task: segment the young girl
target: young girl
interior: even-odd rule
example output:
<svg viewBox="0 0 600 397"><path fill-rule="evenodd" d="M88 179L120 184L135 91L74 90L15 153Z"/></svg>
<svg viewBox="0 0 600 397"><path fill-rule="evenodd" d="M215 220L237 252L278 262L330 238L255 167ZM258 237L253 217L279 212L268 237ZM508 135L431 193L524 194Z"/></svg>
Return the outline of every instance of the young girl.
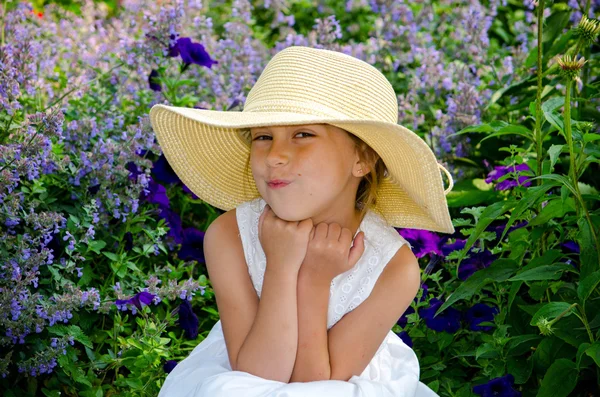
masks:
<svg viewBox="0 0 600 397"><path fill-rule="evenodd" d="M272 58L250 92L242 112L208 110L156 105L149 114L164 154L178 176L200 199L226 211L210 225L205 234L204 250L208 275L215 292L220 318L206 338L170 372L158 396L281 396L357 396L437 396L419 380L419 365L415 354L391 329L415 297L420 286L420 269L410 246L393 227L419 228L446 233L454 233L444 194L452 188L452 178L422 139L398 123L398 102L392 86L376 68L349 55L333 51L296 46L283 49ZM444 191L440 168L447 174L451 186Z"/></svg>

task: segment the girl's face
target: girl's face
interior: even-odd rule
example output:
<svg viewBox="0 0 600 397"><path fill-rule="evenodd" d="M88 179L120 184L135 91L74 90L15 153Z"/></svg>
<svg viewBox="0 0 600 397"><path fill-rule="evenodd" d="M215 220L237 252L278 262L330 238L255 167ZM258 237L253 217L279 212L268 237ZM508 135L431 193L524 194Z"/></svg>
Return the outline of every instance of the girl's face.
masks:
<svg viewBox="0 0 600 397"><path fill-rule="evenodd" d="M346 223L347 218L354 215L355 198L358 185L363 174L359 174L359 170L367 171L362 167L352 140L344 130L327 124L260 127L251 128L251 155L250 162L253 175L259 192L279 218L289 221L298 221L310 218L316 223L329 220ZM287 186L275 188L269 186L268 182L275 179L286 180L290 182Z"/></svg>

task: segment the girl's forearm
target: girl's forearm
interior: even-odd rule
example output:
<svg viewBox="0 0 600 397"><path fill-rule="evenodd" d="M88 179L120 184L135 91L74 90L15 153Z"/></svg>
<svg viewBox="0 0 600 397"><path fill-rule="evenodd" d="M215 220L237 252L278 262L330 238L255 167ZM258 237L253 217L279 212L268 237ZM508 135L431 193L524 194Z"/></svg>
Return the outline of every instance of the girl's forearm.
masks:
<svg viewBox="0 0 600 397"><path fill-rule="evenodd" d="M327 316L331 281L315 278L301 270L298 279L298 348L295 362L290 382L305 382L330 379L331 372L328 343Z"/></svg>
<svg viewBox="0 0 600 397"><path fill-rule="evenodd" d="M288 383L291 376L297 351L298 337L297 292L297 284L298 274L293 272L287 272L276 270L269 270L268 263L265 272L261 296L257 313L253 325L239 351L234 370L243 371L267 379ZM281 265L277 269L282 269Z"/></svg>

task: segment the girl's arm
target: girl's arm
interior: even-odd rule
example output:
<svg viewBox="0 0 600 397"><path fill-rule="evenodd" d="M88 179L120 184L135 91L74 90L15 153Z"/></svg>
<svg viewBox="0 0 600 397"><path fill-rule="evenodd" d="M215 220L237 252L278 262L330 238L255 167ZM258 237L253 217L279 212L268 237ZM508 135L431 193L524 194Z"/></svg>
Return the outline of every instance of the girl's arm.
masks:
<svg viewBox="0 0 600 397"><path fill-rule="evenodd" d="M308 382L322 380L329 380L331 375L330 359L328 343L327 317L331 280L327 278L312 277L309 273L301 271L298 280L298 321L299 325L298 344L298 350L290 382Z"/></svg>
<svg viewBox="0 0 600 397"><path fill-rule="evenodd" d="M298 337L297 294L297 273L288 271L270 270L269 264L267 263L258 311L251 329L239 352L234 370L243 371L267 379L288 383L291 376L297 351ZM281 269L281 265L276 268Z"/></svg>
<svg viewBox="0 0 600 397"><path fill-rule="evenodd" d="M205 233L204 242L204 255L210 281L214 291L230 363L233 370L244 371L267 379L288 382L292 371L297 348L297 311L296 294L297 272L286 272L292 274L280 274L267 268L260 302L250 279L236 220L236 208L221 215L211 223Z"/></svg>

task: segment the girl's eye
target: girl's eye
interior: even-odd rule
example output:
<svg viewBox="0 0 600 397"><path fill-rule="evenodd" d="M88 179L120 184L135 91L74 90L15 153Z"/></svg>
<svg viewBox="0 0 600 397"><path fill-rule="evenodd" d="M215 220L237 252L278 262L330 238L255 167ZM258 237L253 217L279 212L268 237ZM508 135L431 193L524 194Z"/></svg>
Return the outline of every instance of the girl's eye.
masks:
<svg viewBox="0 0 600 397"><path fill-rule="evenodd" d="M304 134L308 136L308 137L313 136L315 135L307 132L299 132L295 135ZM269 136L264 135L260 135L256 137L252 140L264 140L262 139L258 139L264 137L269 138Z"/></svg>

